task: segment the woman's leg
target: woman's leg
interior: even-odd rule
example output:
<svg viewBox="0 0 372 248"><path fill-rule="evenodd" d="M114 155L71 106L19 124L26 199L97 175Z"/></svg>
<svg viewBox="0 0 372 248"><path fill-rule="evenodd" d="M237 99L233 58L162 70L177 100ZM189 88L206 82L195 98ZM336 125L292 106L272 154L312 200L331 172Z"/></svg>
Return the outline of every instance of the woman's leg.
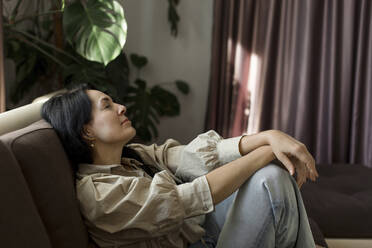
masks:
<svg viewBox="0 0 372 248"><path fill-rule="evenodd" d="M215 211L212 212L206 215L206 218L203 226L206 232L202 239L195 243L188 246L188 248L215 248L223 225L229 209L236 196L238 191L236 191L230 196L215 206Z"/></svg>
<svg viewBox="0 0 372 248"><path fill-rule="evenodd" d="M271 164L256 172L251 178L240 187L234 200L230 200L231 205L227 211L225 204L222 208L216 208L215 212L217 225L222 228L218 241L217 247L221 248L260 247L285 247L306 248L315 246L305 210L299 190L295 181L289 173L276 165Z"/></svg>

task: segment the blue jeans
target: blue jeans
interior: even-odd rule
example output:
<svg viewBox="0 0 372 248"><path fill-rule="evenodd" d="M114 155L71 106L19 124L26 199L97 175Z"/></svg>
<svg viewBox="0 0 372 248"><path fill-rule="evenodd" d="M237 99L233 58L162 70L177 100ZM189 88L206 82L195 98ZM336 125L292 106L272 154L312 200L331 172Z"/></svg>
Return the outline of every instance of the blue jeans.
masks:
<svg viewBox="0 0 372 248"><path fill-rule="evenodd" d="M215 211L206 215L206 219L203 226L206 230L206 233L201 240L189 246L189 248L203 248L207 247L228 248L257 248L261 247L266 248L274 247L303 248L315 247L314 240L310 228L307 216L299 189L293 177L285 170L273 164L270 164L259 170L235 192L225 200L215 206Z"/></svg>

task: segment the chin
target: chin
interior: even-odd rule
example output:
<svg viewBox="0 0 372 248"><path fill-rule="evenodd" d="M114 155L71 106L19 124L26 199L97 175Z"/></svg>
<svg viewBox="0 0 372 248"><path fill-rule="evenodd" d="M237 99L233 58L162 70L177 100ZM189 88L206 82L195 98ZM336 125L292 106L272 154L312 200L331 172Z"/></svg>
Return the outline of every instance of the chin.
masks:
<svg viewBox="0 0 372 248"><path fill-rule="evenodd" d="M136 129L133 127L132 127L128 130L127 131L127 135L126 133L127 139L129 141L135 137L136 135Z"/></svg>
<svg viewBox="0 0 372 248"><path fill-rule="evenodd" d="M131 139L135 137L136 133L136 129L133 127L132 126L133 134L131 138Z"/></svg>

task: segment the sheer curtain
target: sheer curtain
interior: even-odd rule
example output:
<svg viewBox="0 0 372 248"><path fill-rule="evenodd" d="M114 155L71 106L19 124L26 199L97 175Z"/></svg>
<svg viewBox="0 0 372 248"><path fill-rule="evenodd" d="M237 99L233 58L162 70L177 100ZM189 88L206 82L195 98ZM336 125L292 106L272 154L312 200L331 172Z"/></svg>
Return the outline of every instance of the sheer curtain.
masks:
<svg viewBox="0 0 372 248"><path fill-rule="evenodd" d="M230 50L223 51L223 45L218 51L213 49L211 84L211 94L209 98L209 112L206 126L224 130L223 134L234 135L245 132L246 114L249 113L248 133L269 129L278 129L290 134L306 144L318 163L361 163L372 168L372 92L372 0L281 0L247 1L226 1L238 9L228 12L233 32L222 32L227 28L220 24L220 30L215 31L222 18L215 15L214 43L212 48L216 50L216 43L223 44L223 37L230 43ZM216 41L216 32L226 34L220 39ZM220 3L225 1L215 1L215 12ZM245 100L250 97L250 109L248 113L249 104ZM239 46L243 52L237 52ZM213 94L218 89L219 94Z"/></svg>

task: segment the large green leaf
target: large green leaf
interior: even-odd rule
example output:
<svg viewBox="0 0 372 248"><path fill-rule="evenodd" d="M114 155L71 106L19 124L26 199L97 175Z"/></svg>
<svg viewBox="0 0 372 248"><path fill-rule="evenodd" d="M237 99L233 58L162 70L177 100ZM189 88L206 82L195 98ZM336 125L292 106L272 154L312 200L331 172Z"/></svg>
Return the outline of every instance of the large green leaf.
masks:
<svg viewBox="0 0 372 248"><path fill-rule="evenodd" d="M155 85L155 86L151 88L151 94L153 101L152 107L156 109L160 116L176 116L180 114L180 105L178 100L176 96L172 93L164 89L157 85Z"/></svg>
<svg viewBox="0 0 372 248"><path fill-rule="evenodd" d="M141 79L137 79L134 83L136 87L130 86L128 88L128 93L125 99L125 103L128 109L127 114L137 131L137 134L139 138L146 142L151 140L154 137L158 137L158 132L156 124L159 124L159 116L175 116L180 114L180 105L175 95L157 85L148 88L145 81Z"/></svg>
<svg viewBox="0 0 372 248"><path fill-rule="evenodd" d="M106 93L110 95L115 100L113 101L119 102L120 99L118 95L117 88L109 79L106 74L105 67L101 64L96 62L92 62L87 60L82 60L81 63L73 63L66 67L63 71L64 82L66 86L71 87L78 84L87 83L91 85L96 89Z"/></svg>
<svg viewBox="0 0 372 248"><path fill-rule="evenodd" d="M88 0L85 5L79 1L73 3L65 8L63 15L63 20L64 32L67 39L77 52L88 60L100 62L106 65L117 57L121 52L126 40L127 30L127 24L124 15L123 9L117 1L113 0Z"/></svg>

